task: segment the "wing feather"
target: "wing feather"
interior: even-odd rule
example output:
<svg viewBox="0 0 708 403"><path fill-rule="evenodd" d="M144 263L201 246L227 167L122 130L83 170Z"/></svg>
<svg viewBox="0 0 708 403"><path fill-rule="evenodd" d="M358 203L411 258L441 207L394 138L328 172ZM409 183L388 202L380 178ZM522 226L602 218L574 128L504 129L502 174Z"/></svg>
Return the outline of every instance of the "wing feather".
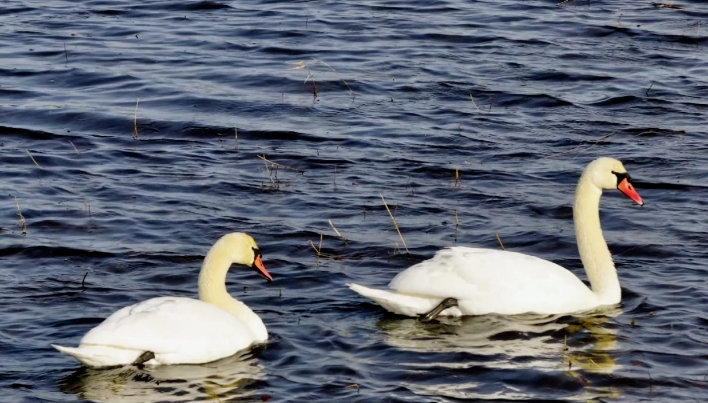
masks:
<svg viewBox="0 0 708 403"><path fill-rule="evenodd" d="M231 314L220 308L196 299L176 297L158 297L120 309L111 315L98 326L89 331L81 340L81 345L95 345L116 347L141 351L151 351L158 355L177 354L181 356L192 355L202 358L213 354L223 356L223 351L232 350L236 351L248 347L252 341L252 336L247 326Z"/></svg>
<svg viewBox="0 0 708 403"><path fill-rule="evenodd" d="M462 247L454 247L441 250L432 258L413 266L397 275L388 286L397 292L413 295L444 298L453 297L470 305L465 311L474 311L465 314L521 312L544 312L567 308L571 310L582 307L571 306L574 300L587 301L595 296L590 289L571 272L555 263L532 256L514 252L489 249ZM490 306L485 306L488 300Z"/></svg>

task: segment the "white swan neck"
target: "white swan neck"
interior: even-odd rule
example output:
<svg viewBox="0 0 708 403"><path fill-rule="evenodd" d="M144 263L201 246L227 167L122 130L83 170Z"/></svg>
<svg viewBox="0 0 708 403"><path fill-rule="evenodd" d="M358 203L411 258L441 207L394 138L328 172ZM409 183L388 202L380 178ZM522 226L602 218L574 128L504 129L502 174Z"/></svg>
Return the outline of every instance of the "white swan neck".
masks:
<svg viewBox="0 0 708 403"><path fill-rule="evenodd" d="M230 246L220 241L214 245L205 258L202 267L199 278L199 299L205 302L219 307L229 312L246 324L253 335L255 340L259 341L263 341L267 340L267 330L260 317L249 308L246 304L231 297L226 288L226 276L230 267L234 261Z"/></svg>
<svg viewBox="0 0 708 403"><path fill-rule="evenodd" d="M583 173L577 187L573 212L578 250L593 292L598 297L600 305L608 305L620 303L621 298L621 290L619 281L613 261L602 232L599 213L599 206L602 190L593 184L588 175Z"/></svg>

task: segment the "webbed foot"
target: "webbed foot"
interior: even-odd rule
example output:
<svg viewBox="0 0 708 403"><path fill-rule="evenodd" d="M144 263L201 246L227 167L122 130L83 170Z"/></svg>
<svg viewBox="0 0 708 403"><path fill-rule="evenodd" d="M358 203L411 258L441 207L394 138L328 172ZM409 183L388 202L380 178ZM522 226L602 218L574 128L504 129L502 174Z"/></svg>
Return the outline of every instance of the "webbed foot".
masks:
<svg viewBox="0 0 708 403"><path fill-rule="evenodd" d="M451 307L458 306L458 301L454 298L450 297L446 298L442 301L434 308L429 312L425 314L420 314L420 320L423 322L428 322L433 320L442 312L446 309Z"/></svg>
<svg viewBox="0 0 708 403"><path fill-rule="evenodd" d="M138 368L142 368L144 367L144 363L154 358L155 358L155 354L151 351L146 351L140 355L132 364L133 365L137 366Z"/></svg>

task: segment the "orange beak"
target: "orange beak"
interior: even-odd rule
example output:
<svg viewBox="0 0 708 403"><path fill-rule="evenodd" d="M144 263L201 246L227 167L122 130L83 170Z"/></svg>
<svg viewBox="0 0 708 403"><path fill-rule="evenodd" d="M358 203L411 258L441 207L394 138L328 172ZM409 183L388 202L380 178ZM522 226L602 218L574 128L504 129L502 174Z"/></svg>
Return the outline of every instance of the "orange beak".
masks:
<svg viewBox="0 0 708 403"><path fill-rule="evenodd" d="M257 270L260 275L265 278L269 282L273 280L271 276L266 269L262 261L262 256L259 254L257 254L254 260L253 264Z"/></svg>
<svg viewBox="0 0 708 403"><path fill-rule="evenodd" d="M628 197L641 206L644 204L640 196L636 191L628 179L629 178L623 178L617 186L618 190L620 190L624 195Z"/></svg>

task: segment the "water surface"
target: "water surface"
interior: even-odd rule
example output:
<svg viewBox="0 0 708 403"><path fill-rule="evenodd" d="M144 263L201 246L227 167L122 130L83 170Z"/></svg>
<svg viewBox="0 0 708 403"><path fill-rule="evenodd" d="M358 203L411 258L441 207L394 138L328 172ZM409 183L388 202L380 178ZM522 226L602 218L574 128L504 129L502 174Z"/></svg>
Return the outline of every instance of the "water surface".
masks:
<svg viewBox="0 0 708 403"><path fill-rule="evenodd" d="M7 0L0 9L0 185L3 197L0 225L0 348L3 357L0 381L9 402L127 401L430 402L530 400L534 401L703 401L708 391L708 297L706 243L708 208L706 4L695 0L673 2L683 9L658 8L647 2L479 1L60 1ZM586 163L601 155L620 158L638 183L646 205L640 209L614 191L603 198L601 219L623 286L622 306L587 316L468 317L427 324L389 314L345 288L348 282L384 287L397 272L452 244L498 248L497 232L508 250L533 254L559 263L584 278L574 239L571 207L575 183ZM228 289L260 314L270 331L269 344L246 354L203 366L101 371L86 369L48 344L76 345L84 333L118 308L158 295L196 296L196 281L202 257L219 235L244 230L256 238L275 282L268 284L250 271L232 269ZM385 197L405 237L408 255L379 196ZM259 155L286 166L270 172ZM320 246L326 257L318 259L309 241Z"/></svg>

